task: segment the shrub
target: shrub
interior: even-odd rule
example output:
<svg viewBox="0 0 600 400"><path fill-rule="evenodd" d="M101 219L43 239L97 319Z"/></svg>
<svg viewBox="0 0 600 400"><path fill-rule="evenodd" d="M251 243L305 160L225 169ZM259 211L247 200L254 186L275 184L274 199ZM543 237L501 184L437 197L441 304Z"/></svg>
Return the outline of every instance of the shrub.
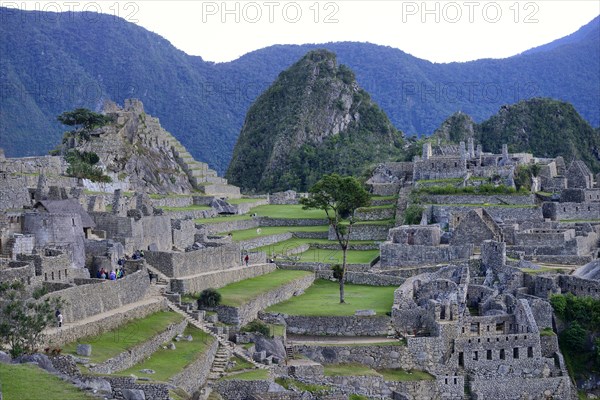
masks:
<svg viewBox="0 0 600 400"><path fill-rule="evenodd" d="M208 307L214 307L220 304L221 300L221 294L212 288L208 288L201 292L197 302L199 308Z"/></svg>
<svg viewBox="0 0 600 400"><path fill-rule="evenodd" d="M43 296L48 293L48 291L46 287L44 286L37 288L32 292L32 297L37 300Z"/></svg>
<svg viewBox="0 0 600 400"><path fill-rule="evenodd" d="M561 333L560 338L561 341L567 349L575 351L583 351L585 346L586 336L586 332L581 326L578 322L574 321L571 326Z"/></svg>
<svg viewBox="0 0 600 400"><path fill-rule="evenodd" d="M415 204L411 204L413 205L408 206L404 212L404 223L410 225L415 225L420 223L424 209L423 207Z"/></svg>
<svg viewBox="0 0 600 400"><path fill-rule="evenodd" d="M268 337L270 335L269 328L266 324L259 320L255 320L242 327L241 330L243 332L256 332Z"/></svg>

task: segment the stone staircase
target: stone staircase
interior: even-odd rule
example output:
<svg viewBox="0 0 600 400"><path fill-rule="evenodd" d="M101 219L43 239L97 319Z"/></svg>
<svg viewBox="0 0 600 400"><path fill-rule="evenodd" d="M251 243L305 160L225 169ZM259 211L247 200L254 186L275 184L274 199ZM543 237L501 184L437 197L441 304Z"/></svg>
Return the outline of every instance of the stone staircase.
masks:
<svg viewBox="0 0 600 400"><path fill-rule="evenodd" d="M398 199L396 205L395 226L403 225L404 212L408 205L408 198L411 191L411 185L402 186L398 194Z"/></svg>
<svg viewBox="0 0 600 400"><path fill-rule="evenodd" d="M286 360L289 360L294 359L295 356L292 345L286 344L285 347L286 356Z"/></svg>
<svg viewBox="0 0 600 400"><path fill-rule="evenodd" d="M1 257L10 259L12 254L12 250L14 246L15 241L16 240L12 237L6 240L2 246L2 251L0 254Z"/></svg>
<svg viewBox="0 0 600 400"><path fill-rule="evenodd" d="M202 162L196 161L193 157L177 139L169 133L165 131L166 139L171 146L177 162L187 174L190 182L195 189L203 191L206 194L220 197L235 198L242 197L238 187L228 184L226 179L218 176L217 172L209 168L208 164Z"/></svg>
<svg viewBox="0 0 600 400"><path fill-rule="evenodd" d="M204 395L203 399L206 399L212 390L212 387L217 380L226 374L226 366L229 359L234 355L239 357L250 363L254 367L260 369L269 369L268 366L258 363L246 355L244 350L228 339L228 331L220 328L213 323L202 320L192 317L189 312L185 311L177 305L167 298L167 304L170 309L183 316L189 324L207 333L213 337L218 341L219 346L210 371L203 393Z"/></svg>

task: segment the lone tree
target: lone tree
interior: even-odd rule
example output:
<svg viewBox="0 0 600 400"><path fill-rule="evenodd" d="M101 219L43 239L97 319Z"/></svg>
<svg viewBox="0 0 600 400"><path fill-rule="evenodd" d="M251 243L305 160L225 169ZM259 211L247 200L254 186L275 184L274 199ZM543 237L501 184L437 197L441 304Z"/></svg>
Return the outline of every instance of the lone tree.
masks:
<svg viewBox="0 0 600 400"><path fill-rule="evenodd" d="M45 328L55 321L55 310L59 309L64 303L59 299L55 298L36 300L28 296L22 283L18 282L0 283L0 344L9 345L11 356L16 357L22 354L35 352L42 338L42 333Z"/></svg>
<svg viewBox="0 0 600 400"><path fill-rule="evenodd" d="M327 216L329 225L334 231L342 252L342 265L334 267L334 277L338 279L340 290L340 303L345 303L344 296L344 284L347 265L347 250L352 230L356 220L355 213L358 208L365 207L370 204L370 196L358 180L352 177L343 177L336 174L324 175L309 191L309 197L300 199L303 209L323 209Z"/></svg>

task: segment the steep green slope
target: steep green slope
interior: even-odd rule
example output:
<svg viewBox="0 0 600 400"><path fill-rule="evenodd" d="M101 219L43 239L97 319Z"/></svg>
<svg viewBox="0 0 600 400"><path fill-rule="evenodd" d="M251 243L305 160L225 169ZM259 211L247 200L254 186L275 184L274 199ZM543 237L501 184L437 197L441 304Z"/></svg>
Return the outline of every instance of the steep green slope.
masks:
<svg viewBox="0 0 600 400"><path fill-rule="evenodd" d="M259 97L250 109L234 151L232 160L226 176L233 183L247 190L274 191L290 189L305 190L313 184L325 173L357 174L370 162L384 160L394 155L399 155L402 137L366 92L358 87L353 72L348 68L337 64L335 55L325 50L316 50L310 52L290 68L282 73L269 89Z"/></svg>

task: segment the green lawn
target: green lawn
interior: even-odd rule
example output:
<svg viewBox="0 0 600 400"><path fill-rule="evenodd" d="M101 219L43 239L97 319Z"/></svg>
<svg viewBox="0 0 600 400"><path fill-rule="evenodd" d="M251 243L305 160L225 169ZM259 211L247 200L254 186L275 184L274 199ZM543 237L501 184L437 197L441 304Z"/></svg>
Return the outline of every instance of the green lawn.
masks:
<svg viewBox="0 0 600 400"><path fill-rule="evenodd" d="M225 222L240 221L247 220L251 220L251 215L243 214L241 215L231 215L221 216L221 215L210 218L202 218L193 220L195 223L204 224L209 224Z"/></svg>
<svg viewBox="0 0 600 400"><path fill-rule="evenodd" d="M234 241L243 241L259 237L290 232L328 232L328 226L278 226L276 227L264 227L235 231L232 232L232 237ZM226 232L221 234L228 234Z"/></svg>
<svg viewBox="0 0 600 400"><path fill-rule="evenodd" d="M431 206L429 205L448 207L475 207L480 208L484 207L489 208L536 208L540 206L533 204L487 204L485 203L481 204L477 204L465 203L463 204L425 204L425 206Z"/></svg>
<svg viewBox="0 0 600 400"><path fill-rule="evenodd" d="M381 210L379 209L392 209L396 207L396 205L394 204L386 204L388 205L372 206L359 208L358 211Z"/></svg>
<svg viewBox="0 0 600 400"><path fill-rule="evenodd" d="M230 284L217 290L222 296L221 304L235 307L239 306L262 294L288 283L295 279L312 274L312 272L305 271L283 270L277 270L271 273L257 277Z"/></svg>
<svg viewBox="0 0 600 400"><path fill-rule="evenodd" d="M305 244L325 244L338 245L338 241L332 241L325 239L311 239L297 238L294 238L283 241L254 249L256 251L261 251L266 252L267 256L278 255L288 255L288 251L295 249ZM373 244L375 241L350 241L349 244Z"/></svg>
<svg viewBox="0 0 600 400"><path fill-rule="evenodd" d="M408 371L400 369L384 369L377 371L383 376L386 381L412 381L431 380L435 380L434 376L424 371L412 370Z"/></svg>
<svg viewBox="0 0 600 400"><path fill-rule="evenodd" d="M269 378L269 371L265 369L257 369L255 370L249 371L238 374L228 375L220 379L222 380L261 380L265 380Z"/></svg>
<svg viewBox="0 0 600 400"><path fill-rule="evenodd" d="M393 295L394 291L398 287L382 287L347 284L345 286L345 304L339 304L339 284L335 282L319 279L301 295L267 308L267 312L272 312L283 313L291 315L314 316L347 316L354 315L355 311L361 309L372 309L376 311L377 315L385 315L385 313L390 311L393 303Z"/></svg>
<svg viewBox="0 0 600 400"><path fill-rule="evenodd" d="M328 364L324 365L324 375L327 376L382 376L374 370L367 366L359 364L353 363L351 364Z"/></svg>
<svg viewBox="0 0 600 400"><path fill-rule="evenodd" d="M334 264L342 264L342 250L312 249L310 249L298 255L300 262L314 262ZM359 250L347 250L347 263L352 264L368 264L378 256L379 256L379 250L367 250L363 251Z"/></svg>
<svg viewBox="0 0 600 400"><path fill-rule="evenodd" d="M74 386L45 371L37 366L29 364L6 364L0 363L0 379L2 394L4 400L52 400L54 399L67 400L97 399L95 397L88 395Z"/></svg>
<svg viewBox="0 0 600 400"><path fill-rule="evenodd" d="M251 213L255 213L259 216L264 216L273 218L290 219L326 219L326 215L324 211L319 209L307 210L303 210L301 205L261 205L263 206L258 206L251 209Z"/></svg>
<svg viewBox="0 0 600 400"><path fill-rule="evenodd" d="M188 326L184 331L184 335L192 335L193 339L191 342L184 340L175 343L176 349L174 350L160 348L147 359L140 363L126 370L116 373L116 375L128 376L132 374L139 377L148 377L154 381L166 381L173 376L180 372L188 365L195 361L210 345L214 339L212 336L192 326ZM150 369L155 371L155 374L146 374L139 371L143 369Z"/></svg>
<svg viewBox="0 0 600 400"><path fill-rule="evenodd" d="M64 353L76 355L76 348L78 343L92 344L92 355L89 360L94 363L100 363L105 361L128 349L146 341L157 334L163 331L171 324L180 322L184 317L174 312L162 311L141 319L134 320L114 330L102 334L98 336L83 338L76 342L65 345L63 349Z"/></svg>
<svg viewBox="0 0 600 400"><path fill-rule="evenodd" d="M397 200L398 198L399 197L395 195L383 196L376 196L376 195L371 197L372 200Z"/></svg>

